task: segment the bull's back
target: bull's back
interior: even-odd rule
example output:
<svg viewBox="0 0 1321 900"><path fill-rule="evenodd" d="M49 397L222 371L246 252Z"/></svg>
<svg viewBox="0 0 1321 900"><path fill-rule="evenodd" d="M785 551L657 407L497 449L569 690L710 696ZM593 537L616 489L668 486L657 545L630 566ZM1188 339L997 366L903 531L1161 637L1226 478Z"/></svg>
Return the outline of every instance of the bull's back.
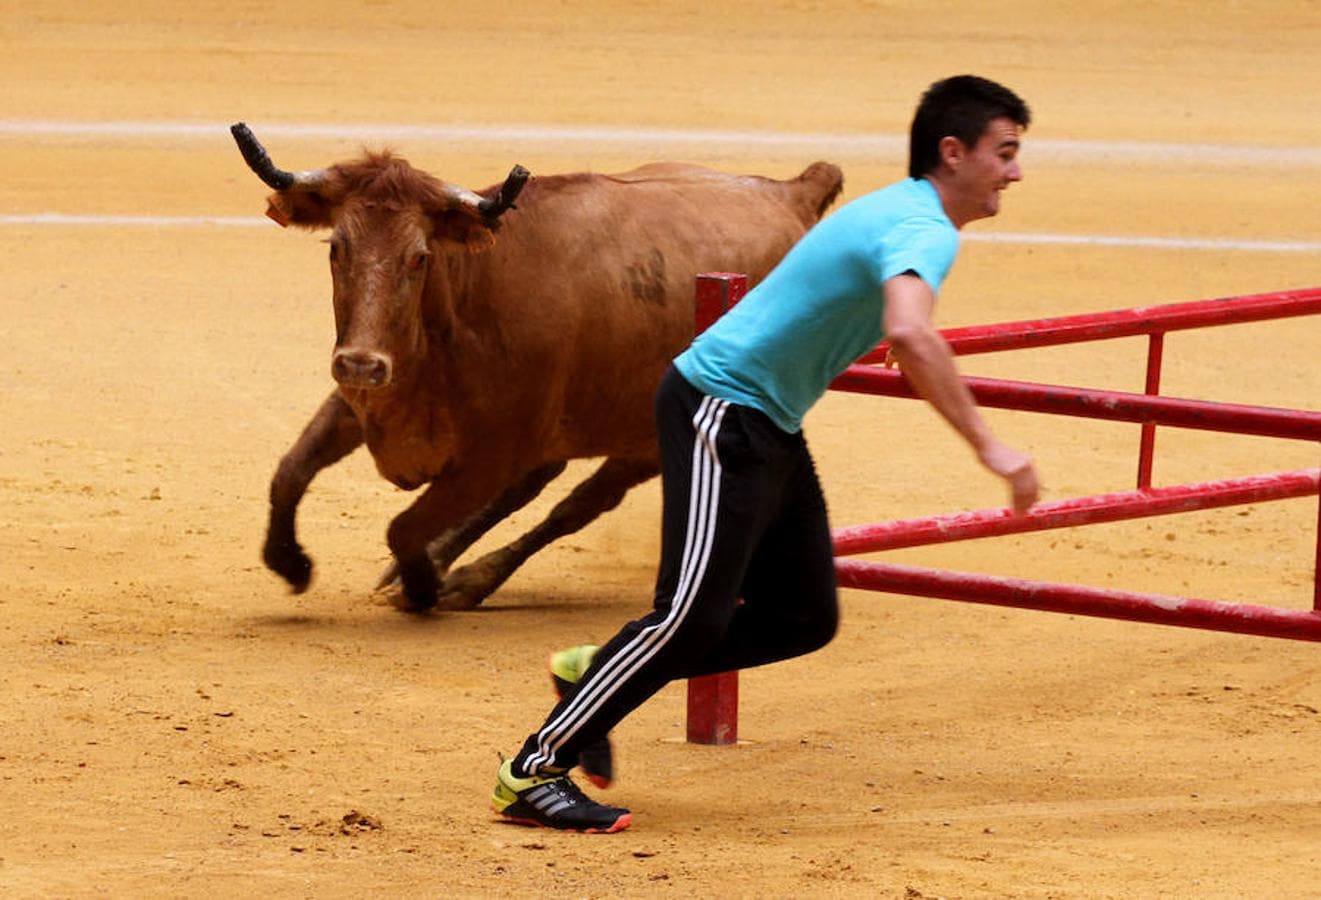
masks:
<svg viewBox="0 0 1321 900"><path fill-rule="evenodd" d="M641 303L660 301L656 276L663 272L667 289L684 280L688 289L695 274L714 268L743 271L755 280L763 276L826 210L842 189L842 174L835 165L816 161L794 179L779 180L753 175L731 175L688 163L652 163L621 174L553 176L532 180L497 241L495 255L537 259L540 273L558 272L568 283L591 273L596 286L611 292L623 281L624 294ZM666 290L665 297L691 308L691 292Z"/></svg>
<svg viewBox="0 0 1321 900"><path fill-rule="evenodd" d="M821 217L842 191L844 175L837 165L823 161L811 163L797 178L780 180L754 175L732 175L693 164L672 162L650 163L626 172L604 177L623 183L637 184L650 183L677 185L690 184L697 190L718 185L725 185L741 191L745 190L779 196L781 201L791 208L808 227Z"/></svg>

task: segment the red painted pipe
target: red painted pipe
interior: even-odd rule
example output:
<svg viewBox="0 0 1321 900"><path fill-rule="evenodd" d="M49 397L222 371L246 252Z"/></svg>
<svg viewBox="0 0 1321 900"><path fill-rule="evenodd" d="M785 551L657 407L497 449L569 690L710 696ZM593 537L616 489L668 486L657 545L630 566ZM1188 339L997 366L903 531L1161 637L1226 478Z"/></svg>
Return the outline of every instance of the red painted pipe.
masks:
<svg viewBox="0 0 1321 900"><path fill-rule="evenodd" d="M689 743L713 745L726 745L737 743L738 701L738 671L731 671L688 679L687 685L687 707L686 738ZM698 274L696 284L694 334L700 334L743 297L748 290L748 280L745 274L717 272Z"/></svg>
<svg viewBox="0 0 1321 900"><path fill-rule="evenodd" d="M694 334L702 333L746 294L748 287L748 279L746 275L738 273L714 272L699 274L696 279L695 312Z"/></svg>
<svg viewBox="0 0 1321 900"><path fill-rule="evenodd" d="M1318 499L1318 516L1316 534L1316 552L1314 574L1314 583L1313 606L1314 611L1321 613L1321 497Z"/></svg>
<svg viewBox="0 0 1321 900"><path fill-rule="evenodd" d="M1321 641L1321 612L1212 601L1025 580L843 559L835 562L840 586L1028 609L1066 613L1281 638Z"/></svg>
<svg viewBox="0 0 1321 900"><path fill-rule="evenodd" d="M687 681L686 742L709 745L725 745L736 744L738 739L738 696L739 680L737 670L692 678Z"/></svg>
<svg viewBox="0 0 1321 900"><path fill-rule="evenodd" d="M969 376L962 379L971 391L978 404L984 406L1116 421L1153 423L1195 429L1272 437L1321 441L1321 412L1232 404ZM913 398L918 396L898 370L854 364L830 385L832 389L858 393Z"/></svg>
<svg viewBox="0 0 1321 900"><path fill-rule="evenodd" d="M1022 516L1015 516L1005 507L907 520L845 527L833 530L834 552L839 557L901 548L1131 519L1315 495L1321 492L1321 467L1297 471L1120 492L1041 503Z"/></svg>
<svg viewBox="0 0 1321 900"><path fill-rule="evenodd" d="M1321 313L1321 287L1303 290L1224 298L1148 307L1140 307L1087 314L946 329L941 332L955 353L960 355L1048 346L1292 317ZM878 363L884 360L889 344L883 343L860 359L859 363Z"/></svg>
<svg viewBox="0 0 1321 900"><path fill-rule="evenodd" d="M1154 445L1156 424L1152 422L1144 422L1141 427L1137 481L1137 488L1146 488L1151 486L1154 452ZM1148 355L1144 391L1146 395L1152 396L1159 395L1164 341L1164 333L1150 334L1148 340Z"/></svg>

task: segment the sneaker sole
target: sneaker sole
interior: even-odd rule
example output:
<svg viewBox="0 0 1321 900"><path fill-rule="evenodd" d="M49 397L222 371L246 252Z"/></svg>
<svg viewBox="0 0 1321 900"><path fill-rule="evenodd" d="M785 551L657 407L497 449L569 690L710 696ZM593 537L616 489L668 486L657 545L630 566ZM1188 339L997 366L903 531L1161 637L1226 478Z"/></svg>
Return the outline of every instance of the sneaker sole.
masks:
<svg viewBox="0 0 1321 900"><path fill-rule="evenodd" d="M500 816L500 821L531 827L548 828L559 831L569 831L584 834L599 834L616 833L626 829L631 825L631 813L624 814L607 828L556 828L544 822L532 819L508 815L496 809L496 813Z"/></svg>

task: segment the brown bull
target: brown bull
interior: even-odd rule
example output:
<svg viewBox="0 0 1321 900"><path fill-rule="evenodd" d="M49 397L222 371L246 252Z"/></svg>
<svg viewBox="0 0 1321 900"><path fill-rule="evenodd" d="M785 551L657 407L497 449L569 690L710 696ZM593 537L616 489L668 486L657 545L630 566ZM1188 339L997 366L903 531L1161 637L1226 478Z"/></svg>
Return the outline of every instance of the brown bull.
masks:
<svg viewBox="0 0 1321 900"><path fill-rule="evenodd" d="M298 175L277 169L244 125L232 129L249 164L273 189L267 214L282 224L328 229L337 341L332 360L333 392L283 459L271 484L271 512L263 560L300 592L307 587L313 566L295 537L295 510L315 474L366 442L381 475L401 488L426 490L389 525L387 537L409 609L466 608L480 603L534 552L618 505L627 490L659 472L651 396L670 360L693 336L695 275L702 271L744 271L755 285L824 212L840 192L843 176L835 166L817 162L792 181L726 175L691 165L656 163L617 175L578 174L532 178L517 167L503 186L476 193L444 183L386 152ZM571 458L606 457L603 465L554 508L546 520L511 544L453 572L449 565L491 526L535 497Z"/></svg>

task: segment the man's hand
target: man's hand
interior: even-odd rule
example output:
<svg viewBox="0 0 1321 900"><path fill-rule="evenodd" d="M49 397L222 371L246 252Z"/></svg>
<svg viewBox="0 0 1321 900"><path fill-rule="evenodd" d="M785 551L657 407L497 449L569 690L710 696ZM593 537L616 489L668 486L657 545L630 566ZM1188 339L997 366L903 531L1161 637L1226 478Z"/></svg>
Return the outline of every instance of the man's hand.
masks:
<svg viewBox="0 0 1321 900"><path fill-rule="evenodd" d="M998 441L992 442L979 452L979 456L982 462L988 469L1006 480L1011 491L1011 504L1016 515L1023 515L1039 499L1040 489L1036 471L1030 457Z"/></svg>

